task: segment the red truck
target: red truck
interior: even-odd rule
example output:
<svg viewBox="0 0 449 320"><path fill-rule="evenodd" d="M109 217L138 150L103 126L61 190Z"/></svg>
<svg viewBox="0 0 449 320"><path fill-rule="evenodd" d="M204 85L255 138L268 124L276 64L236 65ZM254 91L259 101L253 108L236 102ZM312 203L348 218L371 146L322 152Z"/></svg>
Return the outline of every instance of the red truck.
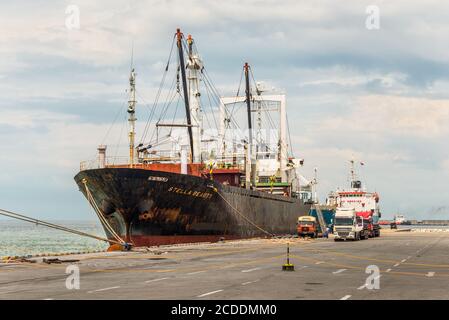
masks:
<svg viewBox="0 0 449 320"><path fill-rule="evenodd" d="M375 237L379 237L380 235L380 226L378 222L378 214L374 214L375 210L373 209L369 211L356 211L356 215L362 217L367 226L369 232L369 236L370 238Z"/></svg>

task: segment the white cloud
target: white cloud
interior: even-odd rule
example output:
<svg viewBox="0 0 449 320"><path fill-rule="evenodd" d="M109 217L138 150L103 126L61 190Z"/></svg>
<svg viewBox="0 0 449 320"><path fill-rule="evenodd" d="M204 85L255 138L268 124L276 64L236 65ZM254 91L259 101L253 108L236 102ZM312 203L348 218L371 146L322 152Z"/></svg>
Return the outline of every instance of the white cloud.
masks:
<svg viewBox="0 0 449 320"><path fill-rule="evenodd" d="M180 26L184 32L192 34L206 54L202 54L216 84L222 92L235 93L242 61L247 60L255 65L256 80L265 80L287 90L290 121L296 153L306 158L306 172L310 176L315 165L320 168L321 192L325 193L331 189L346 182L345 164L352 155L369 163L369 180L377 180L391 210L405 194L421 193L433 198L433 202L445 204L447 198L444 192L434 194L413 184L414 179L427 184L433 179L442 187L441 172L448 172L447 137L449 133L448 66L449 51L447 15L449 3L442 1L377 1L381 14L380 31L368 31L365 27L366 5L373 4L352 0L336 7L333 0L320 1L196 1L143 1L126 4L120 0L98 1L79 0L81 29L69 31L65 26L65 8L71 1L55 3L48 1L9 3L1 3L0 16L2 36L0 40L0 135L2 168L9 168L0 172L0 182L20 185L19 177L35 177L36 188L45 190L47 184L73 186L72 178L81 160L95 157L96 149L110 124L93 124L91 109L72 109L67 115L67 103L101 101L108 107L126 101L127 74L129 69L131 45L134 41L134 60L138 71L139 112L145 110L144 102L151 105L157 90L175 29ZM108 140L110 155L116 154L113 147L119 140L120 126L115 126ZM423 152L424 147L439 151L426 154L428 162L440 164L430 169L415 155ZM409 205L424 208L428 200L416 199ZM388 181L393 176L403 180L393 184ZM126 126L120 141L126 145ZM425 146L415 143L417 139L426 140ZM147 115L138 118L141 126ZM33 109L38 100L40 109Z"/></svg>
<svg viewBox="0 0 449 320"><path fill-rule="evenodd" d="M304 80L299 80L298 87L328 85L335 85L349 87L355 87L367 85L371 82L377 81L384 87L399 90L406 88L403 83L407 78L406 74L395 72L383 73L385 72L376 71L362 72L349 67L339 65L326 68L302 68L296 71L299 79L306 79Z"/></svg>
<svg viewBox="0 0 449 320"><path fill-rule="evenodd" d="M324 119L322 125L331 130L349 130L355 132L373 132L380 135L398 134L409 136L418 136L430 138L442 137L449 134L449 128L447 124L449 120L449 100L438 100L421 98L379 95L368 95L356 98L351 109L346 113L332 116L331 118Z"/></svg>

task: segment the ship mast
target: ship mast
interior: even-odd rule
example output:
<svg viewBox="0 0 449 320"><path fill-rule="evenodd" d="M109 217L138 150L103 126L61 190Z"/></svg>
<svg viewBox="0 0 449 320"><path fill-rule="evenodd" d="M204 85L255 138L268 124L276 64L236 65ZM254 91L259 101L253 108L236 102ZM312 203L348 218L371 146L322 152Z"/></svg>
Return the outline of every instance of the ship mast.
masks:
<svg viewBox="0 0 449 320"><path fill-rule="evenodd" d="M249 154L248 159L250 170L251 171L246 173L247 176L246 181L248 182L248 176L250 176L250 183L255 187L256 179L256 160L254 156L253 147L252 127L251 110L250 84L249 83L249 67L248 63L245 63L244 68L245 78L246 90L245 88L246 98L247 112L248 120L249 138L248 145L249 143L248 150ZM247 184L246 188L250 188L247 182Z"/></svg>
<svg viewBox="0 0 449 320"><path fill-rule="evenodd" d="M135 157L134 153L135 147L135 124L136 120L135 113L136 102L135 93L135 78L136 76L134 68L131 71L129 80L130 86L130 92L128 104L128 109L127 111L129 115L128 121L130 126L129 137L129 164L131 168L134 166L134 161Z"/></svg>
<svg viewBox="0 0 449 320"><path fill-rule="evenodd" d="M350 161L351 165L350 169L351 179L351 183L350 181L351 188L356 189L362 189L362 185L361 181L357 179L357 176L355 170L355 163L354 159L351 159Z"/></svg>
<svg viewBox="0 0 449 320"><path fill-rule="evenodd" d="M351 166L350 168L351 180L351 184L355 181L356 177L355 172L355 168L354 163L355 163L354 159L351 159L350 162Z"/></svg>
<svg viewBox="0 0 449 320"><path fill-rule="evenodd" d="M177 44L179 57L180 67L182 82L184 99L186 114L187 122L187 126L189 137L190 148L191 154L191 163L196 155L194 152L194 148L191 117L190 111L189 100L189 94L187 88L187 83L186 78L184 58L182 44L182 39L183 35L178 27L176 34L177 38Z"/></svg>

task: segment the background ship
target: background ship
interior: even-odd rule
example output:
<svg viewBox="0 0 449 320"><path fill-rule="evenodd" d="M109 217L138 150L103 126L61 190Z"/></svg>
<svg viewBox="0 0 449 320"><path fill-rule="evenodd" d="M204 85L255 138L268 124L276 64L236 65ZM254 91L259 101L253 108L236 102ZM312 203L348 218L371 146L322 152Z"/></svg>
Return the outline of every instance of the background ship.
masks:
<svg viewBox="0 0 449 320"><path fill-rule="evenodd" d="M329 194L327 200L327 204L337 207L348 208L352 208L356 211L356 215L361 217L369 222L370 236L376 237L380 236L380 228L379 221L381 214L379 204L379 194L376 192L368 192L360 179L357 177L355 169L355 160L350 160L350 188L338 189ZM364 166L364 162L360 162L360 166Z"/></svg>
<svg viewBox="0 0 449 320"><path fill-rule="evenodd" d="M265 88L259 83L250 84L253 71L247 63L243 67L241 80L245 79L245 95L240 95L240 84L236 95L232 97L220 97L207 74L190 34L186 39L178 28L173 41L176 45L178 58L171 90L185 108L185 122L175 123L178 103L171 123L163 123L161 117L155 124L156 139L145 142L149 128L152 124L149 118L140 143L135 144L136 75L133 68L130 75L130 96L128 105L129 139L129 159L124 165L106 157L106 146L98 146L98 159L81 163L80 171L75 177L75 181L97 213L109 239L119 239L138 246L145 246L185 242L212 241L294 233L298 216L308 214L312 202L310 186L300 186L301 177L297 171L304 161L288 155L286 104L285 94L265 94ZM219 131L216 135L206 133L204 119L214 115L214 100L219 109ZM278 115L279 129L263 131L264 122L272 124L276 121L269 115L273 112ZM205 112L201 88L206 87L211 112ZM239 137L235 134L243 117L247 130ZM159 102L157 97L153 107L163 105L162 113L169 111L169 102ZM173 48L173 44L161 85L160 92L169 69ZM174 144L173 132L174 127L183 131ZM168 141L171 145L168 151L162 148ZM273 132L276 136L270 145L269 137ZM162 129L169 130L168 135L162 135ZM244 116L238 116L243 105Z"/></svg>

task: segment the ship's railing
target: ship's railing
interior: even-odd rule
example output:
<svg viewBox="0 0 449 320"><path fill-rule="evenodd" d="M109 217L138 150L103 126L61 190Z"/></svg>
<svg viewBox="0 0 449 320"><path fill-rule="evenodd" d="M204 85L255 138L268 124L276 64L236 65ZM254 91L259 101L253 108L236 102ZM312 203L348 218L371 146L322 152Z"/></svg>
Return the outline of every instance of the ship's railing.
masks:
<svg viewBox="0 0 449 320"><path fill-rule="evenodd" d="M181 153L180 151L172 150L153 150L155 151L147 152L141 152L138 161L140 163L150 163L155 161L159 161L180 162L181 160ZM187 153L187 158L189 158L190 154L191 153Z"/></svg>
<svg viewBox="0 0 449 320"><path fill-rule="evenodd" d="M158 150L153 152L141 153L139 154L139 158L135 159L134 164L148 164L156 162L175 163L181 162L181 151L165 150ZM97 157L97 158L80 162L80 171L92 169L96 169L111 166L119 166L128 165L130 162L129 157L121 156L114 156L112 157ZM232 154L227 154L224 156L218 156L214 159L203 159L203 163L207 166L213 163L214 168L237 168L243 170L245 169L244 165L245 155L244 153L236 153ZM190 153L188 153L187 158L189 159Z"/></svg>
<svg viewBox="0 0 449 320"><path fill-rule="evenodd" d="M85 170L103 168L109 166L120 165L129 163L129 158L127 157L107 157L103 159L105 160L104 161L99 159L100 158L88 160L80 162L80 171L84 171Z"/></svg>
<svg viewBox="0 0 449 320"><path fill-rule="evenodd" d="M129 157L125 157L106 157L103 159L95 159L87 160L80 162L80 171L103 168L108 167L128 166L130 162L129 161ZM143 158L136 159L134 163L136 166L154 163L180 163L181 160L180 156L173 156L173 153L167 153L165 154L159 153L156 155L154 155ZM244 164L238 161L237 163L233 163L232 159L218 159L213 161L214 165L213 166L214 169L220 168L237 169L244 170ZM206 168L210 165L210 161L203 161Z"/></svg>
<svg viewBox="0 0 449 320"><path fill-rule="evenodd" d="M179 152L169 151L158 151L154 153L148 153L144 154L142 153L140 157L135 159L134 164L137 165L143 165L153 163L177 163L181 162L181 157ZM80 162L80 171L107 167L122 166L126 166L130 164L129 157L119 156L121 157L106 157L93 159Z"/></svg>

